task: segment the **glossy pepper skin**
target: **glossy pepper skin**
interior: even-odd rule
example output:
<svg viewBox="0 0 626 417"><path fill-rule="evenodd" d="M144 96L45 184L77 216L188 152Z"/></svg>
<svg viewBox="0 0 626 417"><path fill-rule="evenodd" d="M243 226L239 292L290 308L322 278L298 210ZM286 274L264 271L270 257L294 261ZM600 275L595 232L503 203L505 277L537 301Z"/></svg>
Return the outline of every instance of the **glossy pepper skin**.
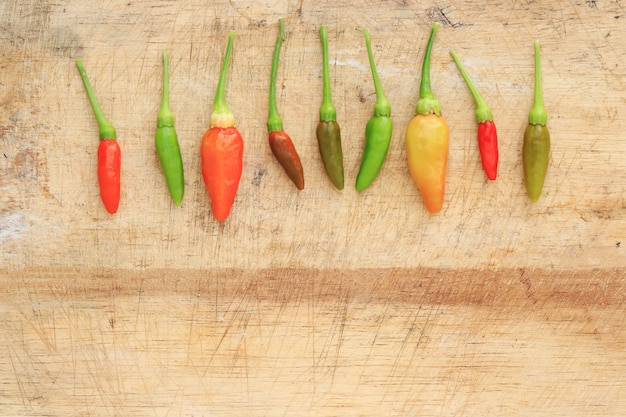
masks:
<svg viewBox="0 0 626 417"><path fill-rule="evenodd" d="M77 60L76 64L85 88L99 127L99 133L100 141L98 149L98 156L97 173L100 190L101 199L108 213L113 214L117 212L120 200L120 193L121 151L118 143L116 139L116 130L112 124L107 120L98 103L89 81L83 64L81 60Z"/></svg>
<svg viewBox="0 0 626 417"><path fill-rule="evenodd" d="M380 82L372 53L370 36L368 31L357 29L362 33L365 39L368 56L376 93L376 102L374 108L374 115L369 120L366 126L365 139L365 145L362 159L355 186L357 191L361 191L369 187L378 175L387 155L390 145L392 134L392 121L390 116L391 110L389 102L385 95Z"/></svg>
<svg viewBox="0 0 626 417"><path fill-rule="evenodd" d="M534 102L529 115L529 124L526 129L524 134L523 149L523 157L524 179L528 195L532 202L536 202L541 195L549 163L550 148L551 144L549 131L546 125L547 121L547 113L543 105L539 41L534 42L535 66Z"/></svg>
<svg viewBox="0 0 626 417"><path fill-rule="evenodd" d="M169 101L168 62L167 53L163 50L163 87L161 108L157 116L157 128L155 136L155 146L166 181L169 192L174 203L178 206L180 205L184 194L184 173L182 159L176 131L174 127L174 116L169 106Z"/></svg>
<svg viewBox="0 0 626 417"><path fill-rule="evenodd" d="M292 141L288 134L283 129L282 120L278 112L276 101L276 82L281 44L285 39L284 24L283 20L279 18L279 35L276 41L273 57L271 77L270 80L269 107L267 126L269 134L269 144L273 154L285 171L298 190L304 189L304 176L303 169L300 158Z"/></svg>
<svg viewBox="0 0 626 417"><path fill-rule="evenodd" d="M445 120L441 115L441 105L431 91L430 80L430 56L435 35L439 24L434 22L425 53L422 69L422 77L420 85L420 96L416 108L416 115L410 122L405 134L409 170L420 192L426 208L430 213L435 214L441 211L443 205L445 186L445 179L448 157L449 130Z"/></svg>
<svg viewBox="0 0 626 417"><path fill-rule="evenodd" d="M320 153L327 175L335 187L341 191L344 187L344 177L343 156L341 140L340 127L336 120L336 110L332 102L328 61L328 38L326 26L320 26L320 36L322 44L323 62L323 100L319 111L320 117L320 121L317 126L316 133Z"/></svg>
<svg viewBox="0 0 626 417"><path fill-rule="evenodd" d="M273 154L285 171L287 175L299 191L305 188L303 168L297 151L291 139L287 133L282 130L278 131L273 131L269 133L269 143Z"/></svg>
<svg viewBox="0 0 626 417"><path fill-rule="evenodd" d="M203 136L201 144L201 162L203 179L211 201L213 215L219 221L224 221L229 215L236 195L242 172L244 143L240 132L236 129L234 116L226 104L225 95L225 86L229 60L231 55L235 32L230 30L228 43L213 104L213 111L210 118L210 126Z"/></svg>
<svg viewBox="0 0 626 417"><path fill-rule="evenodd" d="M450 53L454 60L472 95L476 106L475 115L478 125L477 136L482 165L485 173L489 180L495 180L497 176L498 160L498 149L497 130L493 118L492 112L480 94L463 66L454 50L451 50Z"/></svg>

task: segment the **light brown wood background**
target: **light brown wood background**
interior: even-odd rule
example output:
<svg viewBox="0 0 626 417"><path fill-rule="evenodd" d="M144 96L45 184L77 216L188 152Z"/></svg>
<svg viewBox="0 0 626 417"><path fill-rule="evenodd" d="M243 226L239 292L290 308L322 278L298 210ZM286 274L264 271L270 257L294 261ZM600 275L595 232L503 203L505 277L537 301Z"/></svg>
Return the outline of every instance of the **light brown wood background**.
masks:
<svg viewBox="0 0 626 417"><path fill-rule="evenodd" d="M29 1L0 2L0 414L10 416L335 416L339 415L450 416L617 416L626 413L625 247L626 243L626 70L626 8L622 1L363 1ZM428 215L407 170L403 135L417 100L422 56L431 25L436 20L442 24L433 49L432 84L451 130L446 202L440 215ZM245 140L244 171L232 215L221 225L213 219L199 167L199 142L207 124L229 28L237 31L227 88L227 100ZM543 196L535 205L527 198L522 180L521 142L533 96L533 40L541 41L545 103L552 137L551 160ZM365 125L376 101L363 38L354 27L369 28L382 84L390 101L395 128L391 149L378 180L367 190L358 194L353 187L360 161ZM96 173L97 126L73 61L82 58L101 106L117 129L122 152L122 198L118 214L108 215L99 200ZM318 29L328 24L333 97L342 131L347 188L336 192L322 169L314 132L321 100L321 54ZM270 66L279 17L284 17L287 31L279 72L278 108L303 160L307 187L298 193L270 154L265 127ZM180 208L172 205L155 154L153 140L161 89L161 50L169 50L171 103L185 163L186 195ZM471 96L448 53L454 47L493 111L499 132L501 158L498 181L487 182L480 166Z"/></svg>

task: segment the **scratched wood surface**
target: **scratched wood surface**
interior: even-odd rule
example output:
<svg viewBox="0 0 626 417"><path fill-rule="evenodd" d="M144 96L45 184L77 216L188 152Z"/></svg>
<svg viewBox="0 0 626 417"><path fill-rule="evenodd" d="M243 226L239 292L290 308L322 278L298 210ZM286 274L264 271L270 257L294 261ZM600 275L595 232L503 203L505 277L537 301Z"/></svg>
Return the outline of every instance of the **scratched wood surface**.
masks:
<svg viewBox="0 0 626 417"><path fill-rule="evenodd" d="M626 411L626 259L626 141L625 6L616 1L389 1L356 3L347 1L8 1L0 2L0 415L21 416L397 415L440 416L618 416ZM433 51L432 84L452 132L445 206L439 216L428 215L407 172L403 136L417 100L421 61L430 26L435 19L441 23ZM213 96L229 29L237 31L226 96L245 141L243 177L231 216L221 225L213 219L199 167L199 140L208 125ZM533 96L533 40L541 41L545 103L552 135L552 152L543 197L534 205L527 198L522 180L521 140ZM381 81L393 108L394 141L378 180L364 193L353 190L363 146L364 127L376 101L364 43L355 27L369 28ZM73 61L82 58L103 110L116 127L122 151L122 198L119 213L109 216L99 200L96 173L97 126ZM320 24L328 24L333 98L342 132L347 182L344 191L334 191L321 166L314 131L321 102L321 53L318 34ZM279 17L284 17L287 31L279 72L278 107L305 165L306 188L298 193L270 154L265 127L270 66ZM185 166L186 194L181 208L171 204L154 150L153 138L160 99L162 49L170 53L170 94ZM497 182L487 182L480 167L471 97L447 51L454 47L494 112L500 139L500 168Z"/></svg>

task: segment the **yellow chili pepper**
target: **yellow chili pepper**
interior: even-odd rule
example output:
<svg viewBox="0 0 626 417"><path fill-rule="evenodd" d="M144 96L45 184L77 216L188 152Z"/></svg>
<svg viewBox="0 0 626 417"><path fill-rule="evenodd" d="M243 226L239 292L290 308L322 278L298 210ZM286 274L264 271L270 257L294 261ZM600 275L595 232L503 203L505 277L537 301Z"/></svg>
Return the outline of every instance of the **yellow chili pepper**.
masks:
<svg viewBox="0 0 626 417"><path fill-rule="evenodd" d="M441 115L441 107L439 101L432 93L430 83L430 58L433 41L439 24L434 22L425 53L422 68L422 75L420 87L420 97L417 103L416 114L409 124L406 133L407 154L409 170L422 196L426 208L430 213L437 214L441 209L443 204L445 183L445 179L448 156L449 131L445 120Z"/></svg>

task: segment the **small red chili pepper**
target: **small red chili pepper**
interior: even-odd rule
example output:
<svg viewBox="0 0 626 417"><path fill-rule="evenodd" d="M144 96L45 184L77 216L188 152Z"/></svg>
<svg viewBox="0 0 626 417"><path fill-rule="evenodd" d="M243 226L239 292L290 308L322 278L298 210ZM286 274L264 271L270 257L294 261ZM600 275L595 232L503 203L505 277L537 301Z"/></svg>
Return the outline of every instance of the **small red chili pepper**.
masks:
<svg viewBox="0 0 626 417"><path fill-rule="evenodd" d="M107 211L111 214L117 213L120 199L120 185L121 151L119 145L116 139L116 131L113 125L107 120L96 99L85 70L81 60L77 60L76 65L78 69L99 126L99 133L100 141L98 149L98 163L97 172L101 199Z"/></svg>
<svg viewBox="0 0 626 417"><path fill-rule="evenodd" d="M244 143L240 132L236 129L234 116L228 107L225 98L225 86L229 60L231 55L235 32L231 30L229 34L228 44L225 55L213 104L213 111L210 118L210 127L202 137L201 150L201 162L203 179L210 198L214 217L219 221L225 220L229 215L236 195L242 172Z"/></svg>
<svg viewBox="0 0 626 417"><path fill-rule="evenodd" d="M107 211L111 214L115 214L118 209L120 198L120 191L121 151L118 143L116 139L104 139L100 141L98 149L98 180L100 188L100 196Z"/></svg>
<svg viewBox="0 0 626 417"><path fill-rule="evenodd" d="M484 170L489 180L495 180L497 175L498 157L498 144L496 127L493 121L493 116L491 110L477 90L464 68L455 52L452 49L450 52L474 99L476 106L475 115L478 126L478 133L477 135L482 164Z"/></svg>

